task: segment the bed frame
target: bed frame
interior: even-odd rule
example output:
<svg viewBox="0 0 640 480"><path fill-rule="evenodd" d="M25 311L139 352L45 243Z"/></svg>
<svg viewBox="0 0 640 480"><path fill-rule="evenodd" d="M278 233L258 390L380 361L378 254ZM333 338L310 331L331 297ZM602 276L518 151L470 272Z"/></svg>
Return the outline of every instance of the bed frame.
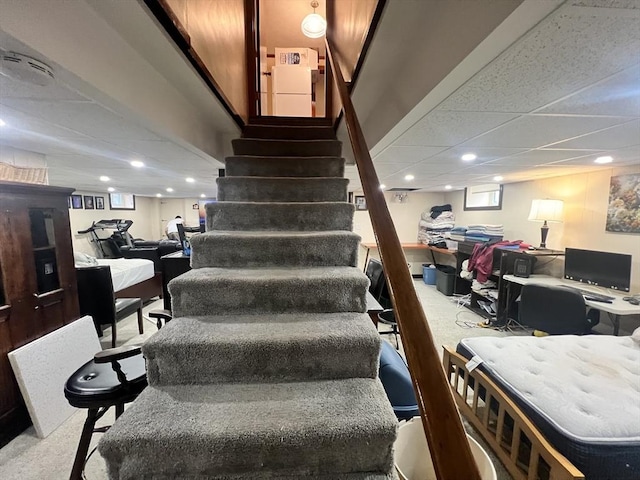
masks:
<svg viewBox="0 0 640 480"><path fill-rule="evenodd" d="M578 480L586 478L572 463L551 446L535 426L520 409L497 385L478 369L469 372L465 366L468 360L449 347L444 346L443 365L456 402L462 414L481 435L516 480Z"/></svg>
<svg viewBox="0 0 640 480"><path fill-rule="evenodd" d="M153 277L115 292L115 298L140 298L145 303L154 297L163 297L162 278L162 273L156 272Z"/></svg>

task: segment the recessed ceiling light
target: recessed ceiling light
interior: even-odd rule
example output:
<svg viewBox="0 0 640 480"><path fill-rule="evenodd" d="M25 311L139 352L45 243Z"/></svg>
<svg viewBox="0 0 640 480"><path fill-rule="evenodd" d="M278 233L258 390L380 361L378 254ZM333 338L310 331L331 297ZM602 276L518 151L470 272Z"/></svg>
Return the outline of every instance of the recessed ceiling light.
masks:
<svg viewBox="0 0 640 480"><path fill-rule="evenodd" d="M194 183L195 181L195 179L191 177L188 177L184 180L186 180L186 182L190 183Z"/></svg>
<svg viewBox="0 0 640 480"><path fill-rule="evenodd" d="M114 187L110 187L106 190L108 190L108 192L114 192L115 190L115 188Z"/></svg>
<svg viewBox="0 0 640 480"><path fill-rule="evenodd" d="M99 180L103 182L107 182L111 180L110 179L108 176L104 176L104 175L99 177Z"/></svg>
<svg viewBox="0 0 640 480"><path fill-rule="evenodd" d="M6 124L1 118L0 121L0 127L5 126Z"/></svg>
<svg viewBox="0 0 640 480"><path fill-rule="evenodd" d="M411 181L415 179L414 175L410 174L409 174L404 177L404 179L407 181Z"/></svg>
<svg viewBox="0 0 640 480"><path fill-rule="evenodd" d="M381 189L379 190L383 190L387 187L386 186L385 184L380 184L379 188Z"/></svg>
<svg viewBox="0 0 640 480"><path fill-rule="evenodd" d="M465 153L467 154L463 154L461 158L464 161L472 161L476 159L477 157L475 154L471 153Z"/></svg>
<svg viewBox="0 0 640 480"><path fill-rule="evenodd" d="M144 163L143 162L138 160L135 160L130 162L130 165L136 168L140 168L144 167Z"/></svg>
<svg viewBox="0 0 640 480"><path fill-rule="evenodd" d="M613 160L614 159L610 156L602 156L597 158L596 158L594 162L598 164L604 164L611 163Z"/></svg>
<svg viewBox="0 0 640 480"><path fill-rule="evenodd" d="M159 198L163 196L162 195L161 193L157 193L156 196L157 197Z"/></svg>
<svg viewBox="0 0 640 480"><path fill-rule="evenodd" d="M199 196L202 198L206 198L206 196L204 193Z"/></svg>
<svg viewBox="0 0 640 480"><path fill-rule="evenodd" d="M503 176L497 175L499 176L495 176L494 175L493 180L498 182L503 180Z"/></svg>
<svg viewBox="0 0 640 480"><path fill-rule="evenodd" d="M172 191L173 193L174 189L170 187L166 188L166 191L171 193Z"/></svg>
<svg viewBox="0 0 640 480"><path fill-rule="evenodd" d="M447 185L446 184L445 189L449 190L453 188L452 187L451 185Z"/></svg>

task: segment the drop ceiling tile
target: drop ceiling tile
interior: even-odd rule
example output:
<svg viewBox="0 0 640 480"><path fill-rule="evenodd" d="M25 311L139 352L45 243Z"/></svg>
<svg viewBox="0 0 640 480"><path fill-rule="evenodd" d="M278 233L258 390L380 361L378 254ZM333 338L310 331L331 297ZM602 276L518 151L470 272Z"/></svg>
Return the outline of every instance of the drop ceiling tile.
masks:
<svg viewBox="0 0 640 480"><path fill-rule="evenodd" d="M62 83L57 81L45 87L13 79L0 74L0 97L5 98L24 99L54 101L84 101L91 102L88 98L69 88Z"/></svg>
<svg viewBox="0 0 640 480"><path fill-rule="evenodd" d="M561 148L590 149L594 150L601 149L617 149L629 147L640 143L640 120L635 120L621 125L619 125L597 132L588 134L565 141L552 144L553 148Z"/></svg>
<svg viewBox="0 0 640 480"><path fill-rule="evenodd" d="M527 115L512 121L505 125L465 143L464 147L497 147L520 148L537 148L547 146L568 139L586 134L628 121L628 119L619 117L585 117L565 116ZM579 142L565 148L582 149L595 149L600 147L578 146Z"/></svg>
<svg viewBox="0 0 640 480"><path fill-rule="evenodd" d="M640 65L636 65L606 80L536 111L538 113L575 114L588 115L640 116Z"/></svg>
<svg viewBox="0 0 640 480"><path fill-rule="evenodd" d="M407 146L393 145L382 152L373 159L375 165L382 164L409 164L416 163L422 160L440 152L446 149L446 147Z"/></svg>
<svg viewBox="0 0 640 480"><path fill-rule="evenodd" d="M6 98L1 102L15 109L31 115L48 123L71 129L91 137L102 138L140 140L159 140L159 138L148 130L134 123L95 103L42 101Z"/></svg>
<svg viewBox="0 0 640 480"><path fill-rule="evenodd" d="M444 164L452 166L454 165L462 167L474 164L480 164L527 151L527 149L517 148L476 148L454 147L426 159L419 163L423 164ZM461 156L467 153L472 153L477 156L476 160L470 162L462 161Z"/></svg>
<svg viewBox="0 0 640 480"><path fill-rule="evenodd" d="M15 109L4 104L4 99L0 96L0 117L6 124L0 131L0 136L11 134L13 132L21 133L25 135L30 134L35 138L42 140L44 142L55 140L59 138L89 138L87 136L70 129L58 126L41 119L38 117Z"/></svg>
<svg viewBox="0 0 640 480"><path fill-rule="evenodd" d="M435 110L424 117L408 130L396 141L395 145L420 145L443 146L454 146L511 120L518 116L514 114L474 112L455 112Z"/></svg>
<svg viewBox="0 0 640 480"><path fill-rule="evenodd" d="M117 142L122 148L125 148L138 156L148 158L153 158L162 161L181 162L187 160L215 160L205 154L199 155L175 143L163 140L152 141L146 140L122 140Z"/></svg>
<svg viewBox="0 0 640 480"><path fill-rule="evenodd" d="M441 109L463 111L518 112L526 113L535 110L624 69L638 61L637 53L640 49L640 33L637 10L625 10L620 13L612 9L569 7L561 7L515 43L441 104Z"/></svg>
<svg viewBox="0 0 640 480"><path fill-rule="evenodd" d="M586 156L589 152L582 150L560 150L540 149L538 150L530 150L526 152L511 156L505 157L492 161L486 163L485 165L491 165L518 166L522 168L540 165L573 158Z"/></svg>

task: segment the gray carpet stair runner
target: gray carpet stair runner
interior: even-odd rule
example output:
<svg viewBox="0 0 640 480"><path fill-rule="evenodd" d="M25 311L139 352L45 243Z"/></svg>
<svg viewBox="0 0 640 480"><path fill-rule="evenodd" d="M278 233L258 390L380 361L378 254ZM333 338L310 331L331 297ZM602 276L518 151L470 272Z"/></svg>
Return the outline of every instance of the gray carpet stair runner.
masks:
<svg viewBox="0 0 640 480"><path fill-rule="evenodd" d="M328 134L329 128L316 126L298 127L278 126L294 140L284 139L284 132L272 136L273 127L253 126L244 132L252 137L233 141L235 156L226 159L227 176L218 180L219 202L207 205L207 232L192 237L192 270L169 283L174 319L147 341L142 349L147 359L149 386L99 442L99 450L107 463L110 479L187 479L234 480L257 479L374 480L395 479L392 450L397 422L377 375L380 339L366 312L367 278L356 266L359 237L351 231L354 208L345 201L347 182L343 178L344 160L340 158L340 144Z"/></svg>

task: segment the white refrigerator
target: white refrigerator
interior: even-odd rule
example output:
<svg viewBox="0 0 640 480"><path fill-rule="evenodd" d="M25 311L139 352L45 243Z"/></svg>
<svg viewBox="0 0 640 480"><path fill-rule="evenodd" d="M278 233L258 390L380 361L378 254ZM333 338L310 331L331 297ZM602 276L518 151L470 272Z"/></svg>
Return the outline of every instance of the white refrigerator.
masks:
<svg viewBox="0 0 640 480"><path fill-rule="evenodd" d="M312 85L311 68L297 65L280 65L272 67L272 100L273 116L280 116L312 117Z"/></svg>

